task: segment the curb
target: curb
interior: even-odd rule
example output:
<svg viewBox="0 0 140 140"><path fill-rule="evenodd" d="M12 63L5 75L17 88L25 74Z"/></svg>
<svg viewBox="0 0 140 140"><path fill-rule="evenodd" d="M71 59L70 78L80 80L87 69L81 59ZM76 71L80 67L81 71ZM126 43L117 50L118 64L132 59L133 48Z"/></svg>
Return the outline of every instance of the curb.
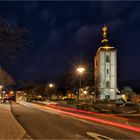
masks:
<svg viewBox="0 0 140 140"><path fill-rule="evenodd" d="M13 113L11 105L11 103L9 109L10 107L10 115L12 119L17 127L17 128L20 132L21 133L17 139L33 139L31 137L22 126L20 123L21 122L18 122Z"/></svg>

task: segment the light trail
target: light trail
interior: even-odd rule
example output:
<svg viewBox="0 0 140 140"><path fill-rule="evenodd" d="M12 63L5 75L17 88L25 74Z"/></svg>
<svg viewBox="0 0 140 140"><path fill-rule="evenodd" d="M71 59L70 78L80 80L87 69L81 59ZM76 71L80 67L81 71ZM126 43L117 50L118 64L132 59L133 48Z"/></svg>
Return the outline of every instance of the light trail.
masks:
<svg viewBox="0 0 140 140"><path fill-rule="evenodd" d="M104 120L92 117L82 115L73 113L60 110L44 106L40 106L40 105L33 104L33 105L38 107L41 108L53 111L64 114L69 115L76 117L77 117L88 120L99 123L103 124L117 127L133 131L140 132L140 127L129 126L124 124L119 123L106 120Z"/></svg>
<svg viewBox="0 0 140 140"><path fill-rule="evenodd" d="M53 107L65 110L78 112L88 114L94 115L101 116L109 118L111 118L123 120L130 120L127 118L125 118L112 115L100 113L98 113L87 111L76 109L72 108L68 108L54 105L47 105L45 106Z"/></svg>

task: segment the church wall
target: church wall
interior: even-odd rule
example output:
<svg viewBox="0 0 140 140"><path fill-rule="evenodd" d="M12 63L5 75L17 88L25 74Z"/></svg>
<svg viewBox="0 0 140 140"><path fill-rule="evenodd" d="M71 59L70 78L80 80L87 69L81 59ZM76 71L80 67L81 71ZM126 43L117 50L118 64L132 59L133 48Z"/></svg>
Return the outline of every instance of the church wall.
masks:
<svg viewBox="0 0 140 140"><path fill-rule="evenodd" d="M106 99L110 100L108 99L114 100L116 98L117 80L117 50L113 47L108 45L107 32L107 28L105 25L102 29L103 33L102 45L98 50L94 58L94 71L95 85L95 89L97 92L98 96L96 96L99 100Z"/></svg>
<svg viewBox="0 0 140 140"><path fill-rule="evenodd" d="M109 51L104 50L100 50L96 56L97 62L98 60L98 65L96 67L96 77L95 75L96 79L98 76L100 80L99 82L99 86L96 87L99 89L100 93L99 99L101 100L107 98L105 97L106 95L110 96L110 99L113 100L115 99L116 93L116 50L111 51L107 50ZM110 62L106 62L106 56L108 55L110 59ZM108 89L106 86L106 82L109 81L109 85Z"/></svg>
<svg viewBox="0 0 140 140"><path fill-rule="evenodd" d="M104 82L105 80L105 75L104 71L105 71L104 59L104 55L105 55L103 51L101 51L100 54L100 63L101 61L100 66L100 78L101 80L100 83L101 81L100 88L105 88Z"/></svg>

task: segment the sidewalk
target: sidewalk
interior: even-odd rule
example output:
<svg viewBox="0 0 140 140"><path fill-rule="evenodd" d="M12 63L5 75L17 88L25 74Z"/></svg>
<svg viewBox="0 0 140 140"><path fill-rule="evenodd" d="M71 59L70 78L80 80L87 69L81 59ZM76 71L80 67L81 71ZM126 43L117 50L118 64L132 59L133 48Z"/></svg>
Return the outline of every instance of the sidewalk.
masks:
<svg viewBox="0 0 140 140"><path fill-rule="evenodd" d="M21 139L25 137L26 132L23 127L19 124L12 114L11 111L10 105L8 104L1 104L0 102L0 139Z"/></svg>

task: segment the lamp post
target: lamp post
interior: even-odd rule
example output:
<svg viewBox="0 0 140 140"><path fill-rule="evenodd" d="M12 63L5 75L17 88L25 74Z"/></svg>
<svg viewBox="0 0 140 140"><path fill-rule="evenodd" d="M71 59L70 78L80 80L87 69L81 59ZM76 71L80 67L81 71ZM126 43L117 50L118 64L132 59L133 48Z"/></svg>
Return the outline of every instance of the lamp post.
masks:
<svg viewBox="0 0 140 140"><path fill-rule="evenodd" d="M80 67L75 70L79 73L80 77L80 79L79 83L80 81L79 85L79 89L77 97L77 102L79 99L79 93L81 93L81 77L84 72L85 72L85 68L84 67Z"/></svg>
<svg viewBox="0 0 140 140"><path fill-rule="evenodd" d="M50 92L48 98L51 94L51 90L54 86L55 85L51 83L49 84Z"/></svg>
<svg viewBox="0 0 140 140"><path fill-rule="evenodd" d="M125 105L127 101L126 97L127 96L123 94L122 97L122 99L126 102L124 103L123 101L123 114L125 111Z"/></svg>
<svg viewBox="0 0 140 140"><path fill-rule="evenodd" d="M88 92L87 91L83 91L85 98L85 103L86 101L87 94Z"/></svg>

